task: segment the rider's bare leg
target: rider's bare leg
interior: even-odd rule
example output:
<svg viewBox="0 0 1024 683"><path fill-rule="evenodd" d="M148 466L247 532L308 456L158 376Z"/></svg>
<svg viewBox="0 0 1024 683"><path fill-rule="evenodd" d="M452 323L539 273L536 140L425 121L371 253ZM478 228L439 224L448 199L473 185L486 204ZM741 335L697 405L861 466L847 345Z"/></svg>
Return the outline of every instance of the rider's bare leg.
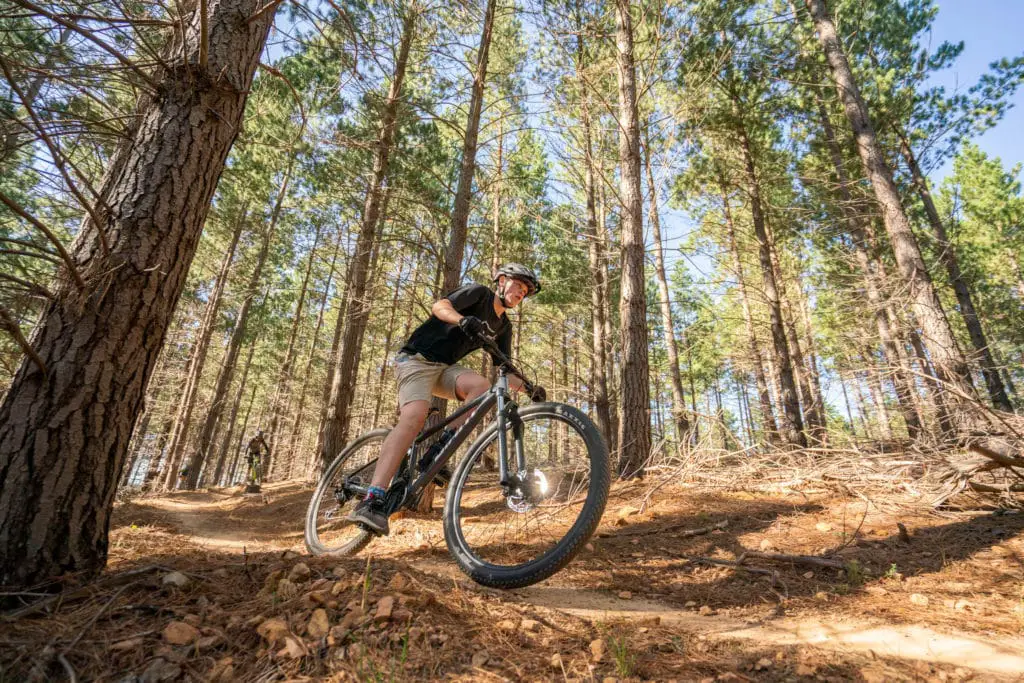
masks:
<svg viewBox="0 0 1024 683"><path fill-rule="evenodd" d="M464 402L470 401L487 392L491 386L487 379L475 372L470 371L460 374L456 380L456 392L459 398ZM469 417L468 413L451 422L447 428L454 429L462 425Z"/></svg>
<svg viewBox="0 0 1024 683"><path fill-rule="evenodd" d="M409 402L401 407L398 422L385 439L381 447L381 453L370 485L386 489L398 468L404 455L409 448L424 425L430 406L428 401L418 400ZM468 401L480 396L490 388L489 382L477 372L464 372L456 380L456 392L461 401ZM468 413L449 424L449 429L455 429L468 419Z"/></svg>
<svg viewBox="0 0 1024 683"><path fill-rule="evenodd" d="M371 485L386 489L398 468L404 455L414 441L423 426L430 407L430 401L416 400L407 403L401 407L398 422L386 437L381 447L381 451Z"/></svg>

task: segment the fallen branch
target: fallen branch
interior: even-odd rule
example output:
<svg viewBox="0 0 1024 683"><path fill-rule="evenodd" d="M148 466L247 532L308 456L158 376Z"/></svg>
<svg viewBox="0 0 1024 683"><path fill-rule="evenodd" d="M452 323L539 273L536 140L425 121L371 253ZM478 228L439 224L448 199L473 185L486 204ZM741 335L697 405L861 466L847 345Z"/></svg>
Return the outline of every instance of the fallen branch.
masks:
<svg viewBox="0 0 1024 683"><path fill-rule="evenodd" d="M728 525L728 520L723 520L712 525L696 529L692 529L683 531L674 535L675 538L684 538L704 535L718 529L725 529ZM686 522L653 529L648 529L620 532L614 535L621 536L636 536L666 533L686 526Z"/></svg>
<svg viewBox="0 0 1024 683"><path fill-rule="evenodd" d="M4 621L12 621L44 609L57 602L63 602L77 599L89 595L95 588L114 586L118 585L125 581L147 573L159 570L171 571L167 568L159 565L151 565L146 567L129 571L102 579L67 592L56 593L46 598L4 615L2 617Z"/></svg>
<svg viewBox="0 0 1024 683"><path fill-rule="evenodd" d="M827 558L823 558L815 556L780 554L776 553L768 553L750 550L742 553L737 561L741 564L748 558L751 558L770 561L841 569L845 569L845 563L841 561Z"/></svg>

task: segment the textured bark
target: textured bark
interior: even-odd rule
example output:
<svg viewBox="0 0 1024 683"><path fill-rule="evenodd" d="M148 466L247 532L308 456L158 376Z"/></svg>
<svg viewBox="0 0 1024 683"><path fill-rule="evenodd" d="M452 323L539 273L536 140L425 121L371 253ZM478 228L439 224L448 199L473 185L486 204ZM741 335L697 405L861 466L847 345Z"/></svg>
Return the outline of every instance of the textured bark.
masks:
<svg viewBox="0 0 1024 683"><path fill-rule="evenodd" d="M326 281L324 285L324 292L320 302L317 318L306 356L305 368L302 374L302 383L299 393L299 401L293 415L292 426L287 448L288 452L294 454L298 444L298 437L303 423L302 419L308 394L309 383L312 375L312 368L316 355L316 351L319 346L319 339L325 318L325 312L335 274L335 269L341 248L341 238L339 234L333 253ZM293 456L288 475L289 480L296 475L295 460ZM310 458L307 454L304 464L308 470Z"/></svg>
<svg viewBox="0 0 1024 683"><path fill-rule="evenodd" d="M277 433L282 413L287 413L291 394L292 370L297 350L298 338L311 276L321 235L321 225L317 222L313 244L310 251L294 312L292 316L292 323L285 355L278 378L271 406L271 417L268 429L270 451L263 466L267 481L276 474L274 464L281 468L280 462L285 455L291 457L291 451L284 451L281 447L284 443L284 439L277 439Z"/></svg>
<svg viewBox="0 0 1024 683"><path fill-rule="evenodd" d="M200 430L196 445L188 461L188 474L184 486L189 489L196 489L201 469L206 458L211 451L216 431L226 402L228 390L231 384L239 353L246 335L248 322L274 235L282 199L288 185L287 177L281 189L270 224L266 231L254 269L248 282L244 299L237 315L234 328L221 367L205 420ZM177 476L177 472L172 469L169 476Z"/></svg>
<svg viewBox="0 0 1024 683"><path fill-rule="evenodd" d="M791 301L786 284L786 280L776 246L774 234L766 217L765 224L769 240L772 267L778 283L780 302L782 306L783 320L795 378L799 393L799 398L804 424L810 436L816 443L821 444L825 439L824 419L821 398L815 395L811 380L811 370L804 356L803 347L797 329Z"/></svg>
<svg viewBox="0 0 1024 683"><path fill-rule="evenodd" d="M883 356L887 363L899 406L910 437L915 440L920 435L922 427L921 418L914 399L913 381L901 363L901 356L892 331L887 310L888 305L882 295L877 259L869 249L866 231L854 211L849 178L843 163L842 154L826 108L819 99L817 104L820 120L837 178L840 203L840 212L852 243L855 258L862 275L865 291L882 347Z"/></svg>
<svg viewBox="0 0 1024 683"><path fill-rule="evenodd" d="M471 204L471 195L478 141L479 126L483 103L484 91L488 70L489 57L497 0L488 0L480 39L463 144L462 158L453 209L451 228L445 254L442 288L442 294L457 288L460 283Z"/></svg>
<svg viewBox="0 0 1024 683"><path fill-rule="evenodd" d="M326 464L340 451L346 440L353 392L348 390L358 372L358 359L372 303L365 297L370 276L369 264L377 242L377 231L384 201L386 179L397 128L398 109L417 17L415 13L408 10L403 20L403 28L391 83L381 114L381 123L375 150L372 172L364 206L360 230L348 271L345 311L346 320L337 357L333 361L337 367L333 374L327 411L327 417L320 431L322 440L321 461Z"/></svg>
<svg viewBox="0 0 1024 683"><path fill-rule="evenodd" d="M960 312L977 356L990 398L994 406L1012 413L1013 407L1008 396L976 309L971 291L963 276L957 255L931 195L927 181L906 136L900 128L893 125L900 140L901 153L911 172L912 181L925 209L925 213L934 232L937 243L939 259L943 264L959 305Z"/></svg>
<svg viewBox="0 0 1024 683"><path fill-rule="evenodd" d="M742 260L736 239L736 233L731 209L725 187L724 180L720 179L724 218L737 281L749 344L751 357L758 393L763 429L769 442L777 442L779 435L773 409L769 387L760 350L760 343L757 337L750 305L743 269Z"/></svg>
<svg viewBox="0 0 1024 683"><path fill-rule="evenodd" d="M181 395L169 446L168 463L163 484L165 488L173 488L176 482L178 468L184 449L209 346L219 313L221 300L227 281L237 244L246 221L247 210L243 209L237 221L229 248L223 260L212 292L209 298L197 338L190 357L184 389Z"/></svg>
<svg viewBox="0 0 1024 683"><path fill-rule="evenodd" d="M871 349L866 349L862 356L865 369L865 374L875 407L880 434L883 439L891 440L893 436L888 410L885 401L884 392L878 367Z"/></svg>
<svg viewBox="0 0 1024 683"><path fill-rule="evenodd" d="M870 120L867 109L823 0L805 0L811 15L854 135L864 169L882 211L885 226L903 282L908 290L914 313L922 328L925 340L938 380L954 388L951 399L957 406L957 424L951 428L959 434L985 422L977 406L957 395L972 396L966 360L957 345L954 335L921 255L920 249L900 200L899 193Z"/></svg>
<svg viewBox="0 0 1024 683"><path fill-rule="evenodd" d="M592 145L592 127L587 93L584 89L581 107L582 111L581 122L583 138L584 164L584 189L586 200L586 230L588 245L588 266L592 283L591 300L592 358L589 383L594 411L595 423L609 445L613 443L612 424L609 401L607 345L605 331L608 306L608 290L605 239L604 231L598 224L596 203L594 159ZM582 34L582 30L577 36L577 68L581 70L585 67ZM579 81L582 88L585 82L580 76Z"/></svg>
<svg viewBox="0 0 1024 683"><path fill-rule="evenodd" d="M370 424L377 425L379 420L385 393L384 388L391 365L388 360L391 356L391 347L399 306L400 296L404 293L403 286L403 277L406 261L404 254L400 254L397 266L397 273L393 290L388 322L386 328L384 341L382 347L384 357L380 365L373 418Z"/></svg>
<svg viewBox="0 0 1024 683"><path fill-rule="evenodd" d="M73 247L75 265L88 286L81 291L62 270L54 284L55 298L44 307L31 342L52 373L45 377L33 364L23 361L0 407L0 585L27 585L67 572L97 573L105 564L110 512L134 424L195 250L225 159L238 131L252 78L273 17L270 11L248 23L238 19L255 13L257 0L209 0L207 6L209 56L205 70L197 66L199 16L195 11L183 18L185 46L176 40L164 52L164 63L151 77L161 86L159 96L144 95L138 107L131 139L117 150L98 191L108 208L101 226L86 218ZM98 236L102 230L110 252L104 255Z"/></svg>
<svg viewBox="0 0 1024 683"><path fill-rule="evenodd" d="M615 382L617 376L616 357L616 336L613 329L613 319L611 307L611 292L613 288L611 277L607 270L607 264L610 260L611 247L607 246L613 243L609 231L608 222L607 183L601 182L596 185L598 204L598 228L600 236L600 252L604 258L599 261L604 269L602 278L604 287L602 299L604 303L603 312L603 353L609 410L609 452L613 454L618 452L619 416L618 389ZM607 177L602 163L599 174L601 178Z"/></svg>
<svg viewBox="0 0 1024 683"><path fill-rule="evenodd" d="M618 93L618 110L621 219L621 296L620 303L621 343L619 451L618 472L624 478L643 475L645 463L651 451L650 416L650 394L644 265L645 253L642 212L640 141L631 7L629 0L616 0L616 30Z"/></svg>
<svg viewBox="0 0 1024 683"><path fill-rule="evenodd" d="M759 181L757 177L750 142L742 122L736 127L744 162L744 168L754 231L758 246L765 302L769 312L772 340L780 390L780 400L783 416L780 432L785 443L797 446L807 446L794 375L793 366L784 325L781 298L774 266L771 255L772 247L767 231L762 205Z"/></svg>
<svg viewBox="0 0 1024 683"><path fill-rule="evenodd" d="M499 126L496 155L496 176L493 183L492 196L492 239L491 274L496 273L501 264L501 209L504 139L504 118L499 118Z"/></svg>
<svg viewBox="0 0 1024 683"><path fill-rule="evenodd" d="M681 444L687 442L690 436L690 426L686 414L686 408L678 357L678 351L665 266L658 204L657 189L652 169L650 140L645 129L645 166L650 197L650 205L649 214L654 244L655 274L660 301L660 313L668 359L669 375L673 399L672 412L677 438Z"/></svg>
<svg viewBox="0 0 1024 683"><path fill-rule="evenodd" d="M211 482L213 486L221 485L228 453L234 436L238 413L247 383L256 345L254 342L249 349L235 396L229 415L228 427L221 443Z"/></svg>
<svg viewBox="0 0 1024 683"><path fill-rule="evenodd" d="M821 427L819 438L823 445L828 445L827 417L824 396L821 386L816 347L809 306L809 295L797 281L797 288L799 295L801 323L803 327L808 371L813 403L818 414L818 420ZM802 256L798 259L802 261Z"/></svg>

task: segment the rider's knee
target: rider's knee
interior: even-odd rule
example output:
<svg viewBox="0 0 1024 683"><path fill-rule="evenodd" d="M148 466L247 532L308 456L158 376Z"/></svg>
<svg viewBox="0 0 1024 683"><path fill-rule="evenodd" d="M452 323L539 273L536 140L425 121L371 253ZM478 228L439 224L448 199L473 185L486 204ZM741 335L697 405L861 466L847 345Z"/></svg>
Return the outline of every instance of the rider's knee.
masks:
<svg viewBox="0 0 1024 683"><path fill-rule="evenodd" d="M471 399L481 395L487 391L490 387L490 383L482 376L474 372L467 372L460 375L457 379L456 383L458 392L463 399Z"/></svg>

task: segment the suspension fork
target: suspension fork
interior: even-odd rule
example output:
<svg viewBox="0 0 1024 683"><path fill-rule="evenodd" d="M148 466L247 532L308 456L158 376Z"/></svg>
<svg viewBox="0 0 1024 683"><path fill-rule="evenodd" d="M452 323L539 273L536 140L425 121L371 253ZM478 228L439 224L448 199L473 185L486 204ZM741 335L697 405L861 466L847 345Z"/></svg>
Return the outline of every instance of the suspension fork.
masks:
<svg viewBox="0 0 1024 683"><path fill-rule="evenodd" d="M526 460L524 448L524 424L518 413L518 408L516 404L510 401L508 389L508 379L504 373L500 373L495 388L497 396L497 433L499 456L499 483L504 487L510 486L519 473L526 470ZM510 476L509 470L507 434L506 429L510 421L512 427L515 457L515 472Z"/></svg>

